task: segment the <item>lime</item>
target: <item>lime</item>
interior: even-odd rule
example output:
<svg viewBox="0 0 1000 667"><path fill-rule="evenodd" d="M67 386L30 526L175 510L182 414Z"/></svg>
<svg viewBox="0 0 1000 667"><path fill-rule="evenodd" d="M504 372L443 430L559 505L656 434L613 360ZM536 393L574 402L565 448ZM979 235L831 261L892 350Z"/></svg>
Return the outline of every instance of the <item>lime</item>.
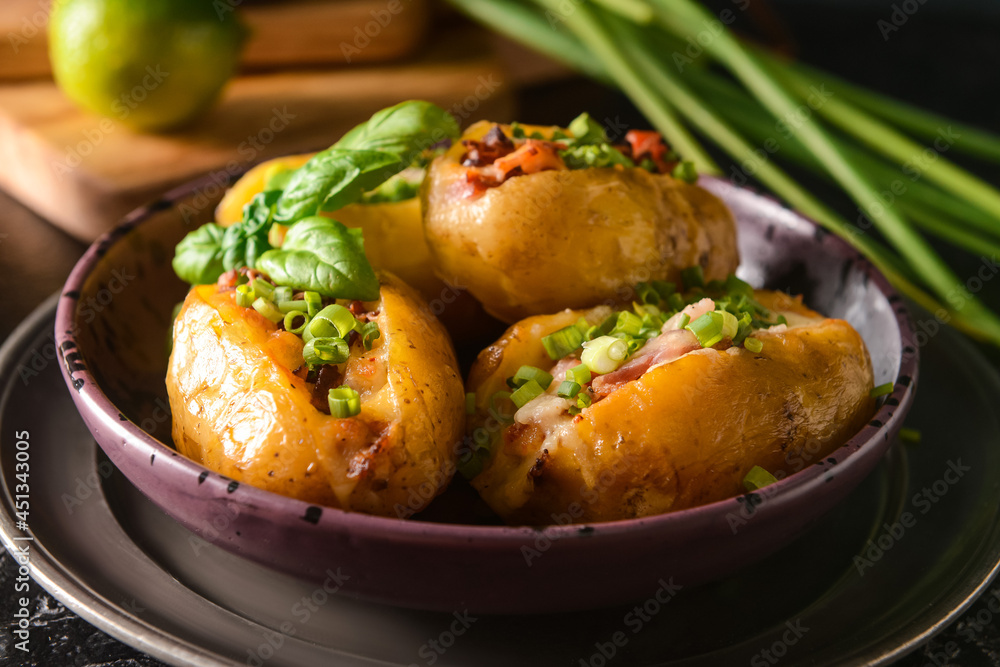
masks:
<svg viewBox="0 0 1000 667"><path fill-rule="evenodd" d="M246 32L229 3L200 0L56 0L49 24L50 54L56 80L65 93L80 106L140 130L161 130L175 127L194 118L211 105L236 67Z"/></svg>

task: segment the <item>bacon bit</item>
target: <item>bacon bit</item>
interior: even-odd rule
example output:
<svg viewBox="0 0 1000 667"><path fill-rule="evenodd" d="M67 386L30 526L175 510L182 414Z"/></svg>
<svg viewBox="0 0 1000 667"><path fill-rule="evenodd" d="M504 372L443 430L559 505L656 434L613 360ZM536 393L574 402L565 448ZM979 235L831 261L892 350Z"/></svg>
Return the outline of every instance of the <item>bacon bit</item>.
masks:
<svg viewBox="0 0 1000 667"><path fill-rule="evenodd" d="M659 173L669 173L678 162L665 162L664 155L668 152L668 148L659 133L651 130L629 130L626 135L626 140L631 146L631 157L636 162L641 162L644 157L648 156L656 165Z"/></svg>
<svg viewBox="0 0 1000 667"><path fill-rule="evenodd" d="M677 329L662 334L651 340L620 368L610 373L596 377L591 384L592 391L602 396L609 394L625 383L633 381L639 378L654 365L672 361L687 353L701 348L695 335L686 329Z"/></svg>
<svg viewBox="0 0 1000 667"><path fill-rule="evenodd" d="M500 172L503 179L509 177L515 168L520 167L524 174L531 174L546 170L563 170L568 169L557 153L553 143L539 140L528 139L512 153L495 161L494 165Z"/></svg>
<svg viewBox="0 0 1000 667"><path fill-rule="evenodd" d="M527 473L530 478L538 478L543 472L543 468L549 458L549 453L547 449L543 449L541 455L537 457L534 463Z"/></svg>
<svg viewBox="0 0 1000 667"><path fill-rule="evenodd" d="M235 289L238 283L239 275L237 270L233 269L222 274L217 281L218 291L226 291Z"/></svg>
<svg viewBox="0 0 1000 667"><path fill-rule="evenodd" d="M462 142L466 148L466 152L461 161L463 166L480 167L494 163L498 159L515 151L515 145L503 132L499 125L494 125L480 141L466 140Z"/></svg>
<svg viewBox="0 0 1000 667"><path fill-rule="evenodd" d="M363 314L367 312L367 310L364 305L364 303L358 300L353 300L349 305L349 309L352 314L357 318Z"/></svg>

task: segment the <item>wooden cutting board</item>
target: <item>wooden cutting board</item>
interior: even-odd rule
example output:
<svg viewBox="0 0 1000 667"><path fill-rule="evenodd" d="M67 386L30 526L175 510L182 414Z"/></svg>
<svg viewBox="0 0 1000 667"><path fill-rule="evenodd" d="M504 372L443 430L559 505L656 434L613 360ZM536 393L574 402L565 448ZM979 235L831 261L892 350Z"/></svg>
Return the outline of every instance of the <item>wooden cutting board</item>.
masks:
<svg viewBox="0 0 1000 667"><path fill-rule="evenodd" d="M240 77L230 83L221 102L198 124L185 131L164 135L139 135L114 122L80 111L48 80L0 86L0 186L47 219L81 239L91 241L131 209L162 194L167 188L207 172L235 172L268 157L325 147L376 110L410 98L428 99L454 112L463 125L481 118L509 120L513 117L511 85L498 58L483 50L483 35L466 29L463 34L443 39L421 59L397 66L351 67L327 71L304 71Z"/></svg>
<svg viewBox="0 0 1000 667"><path fill-rule="evenodd" d="M241 59L245 68L265 68L279 66L311 64L331 64L384 61L411 53L423 38L428 24L428 0L284 0L280 2L252 3L241 0L216 0L215 4L222 12L234 6L250 30L250 36ZM49 77L51 70L48 58L47 25L51 0L0 0L0 79Z"/></svg>

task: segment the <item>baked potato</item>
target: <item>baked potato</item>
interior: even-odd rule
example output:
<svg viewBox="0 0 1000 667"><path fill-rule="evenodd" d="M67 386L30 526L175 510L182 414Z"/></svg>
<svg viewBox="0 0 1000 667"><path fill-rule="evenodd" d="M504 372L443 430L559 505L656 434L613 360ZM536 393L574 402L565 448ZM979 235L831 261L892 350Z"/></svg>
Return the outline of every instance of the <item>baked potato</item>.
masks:
<svg viewBox="0 0 1000 667"><path fill-rule="evenodd" d="M482 352L471 370L467 390L475 393L476 413L469 421L470 437L486 460L470 481L489 505L508 523L537 525L618 520L663 513L709 503L745 492L744 484L753 469L774 480L822 459L860 429L874 413L872 366L862 338L846 321L825 318L786 294L756 290L754 300L769 321L757 323L741 345L729 337L713 338L702 348L698 323L715 306L701 298L666 320L661 331L611 373L586 373L577 399L562 397L563 374L582 367L589 348L582 348L554 363L543 342L554 332L597 325L615 318L609 306L530 317L515 324L494 344ZM513 379L524 378L524 366L548 370L554 379L518 408L507 397ZM687 314L690 324L679 329Z"/></svg>
<svg viewBox="0 0 1000 667"><path fill-rule="evenodd" d="M604 154L584 156L596 165L618 160L613 166L570 168L560 139L571 132L560 128L500 125L483 121L468 127L461 140L432 162L421 190L424 208L424 229L438 275L465 285L489 313L509 323L526 316L631 299L630 285L652 279L677 280L681 268L700 264L707 278L723 278L738 266L734 220L725 205L706 190L658 170L651 159L647 168L632 166L632 159L605 144L593 149ZM525 130L540 139L514 138ZM626 144L620 148L638 161L636 153ZM664 168L668 168L657 151L652 151Z"/></svg>
<svg viewBox="0 0 1000 667"><path fill-rule="evenodd" d="M429 503L448 483L455 468L455 443L460 439L464 422L464 392L452 346L440 323L428 313L417 293L389 273L379 273L380 299L370 303L353 302L351 310L377 322L381 334L367 351L355 336L346 363L328 367L339 382L356 391L361 400L358 416L335 418L321 409L326 399L316 397L330 388L329 378L310 383L303 357L303 338L284 330L252 308L237 306L234 289L211 284L193 287L176 319L166 384L173 416L173 438L178 451L222 475L266 490L321 505L386 516L408 515Z"/></svg>

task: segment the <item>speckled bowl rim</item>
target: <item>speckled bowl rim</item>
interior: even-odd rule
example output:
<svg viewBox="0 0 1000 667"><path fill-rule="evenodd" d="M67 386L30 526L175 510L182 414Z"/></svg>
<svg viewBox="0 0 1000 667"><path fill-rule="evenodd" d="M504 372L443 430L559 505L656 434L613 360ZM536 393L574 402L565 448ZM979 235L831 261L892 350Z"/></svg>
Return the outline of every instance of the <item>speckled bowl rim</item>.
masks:
<svg viewBox="0 0 1000 667"><path fill-rule="evenodd" d="M66 382L77 390L78 398L116 441L132 447L130 458L157 460L157 467L165 466L164 478L179 479L200 478L199 492L207 498L217 498L239 487L240 494L231 496L232 500L251 507L252 514L287 517L288 522L303 519L317 527L336 525L358 535L368 535L383 540L396 538L410 544L424 541L457 540L519 547L528 536L533 539L541 533L550 539L615 539L620 535L646 532L659 535L710 524L719 518L746 510L746 494L683 510L653 516L589 524L550 525L543 528L524 526L482 526L439 523L369 515L311 504L233 481L183 456L139 428L133 421L120 419L120 411L104 393L89 370L74 364L66 357L78 353L73 327L81 287L107 250L154 214L174 207L177 201L215 183L211 174L169 190L163 197L128 214L121 223L95 241L80 259L67 280L55 317L55 336ZM902 298L876 268L856 250L812 220L786 207L773 198L715 177L701 177L714 191L730 189L744 192L787 210L793 231L806 231L829 252L854 262L854 270L863 272L885 297L893 312L900 341L901 358L892 393L885 399L869 423L830 456L767 487L768 498L796 496L831 479L830 469L851 459L863 449L879 447L899 425L914 398L919 356L909 315Z"/></svg>

